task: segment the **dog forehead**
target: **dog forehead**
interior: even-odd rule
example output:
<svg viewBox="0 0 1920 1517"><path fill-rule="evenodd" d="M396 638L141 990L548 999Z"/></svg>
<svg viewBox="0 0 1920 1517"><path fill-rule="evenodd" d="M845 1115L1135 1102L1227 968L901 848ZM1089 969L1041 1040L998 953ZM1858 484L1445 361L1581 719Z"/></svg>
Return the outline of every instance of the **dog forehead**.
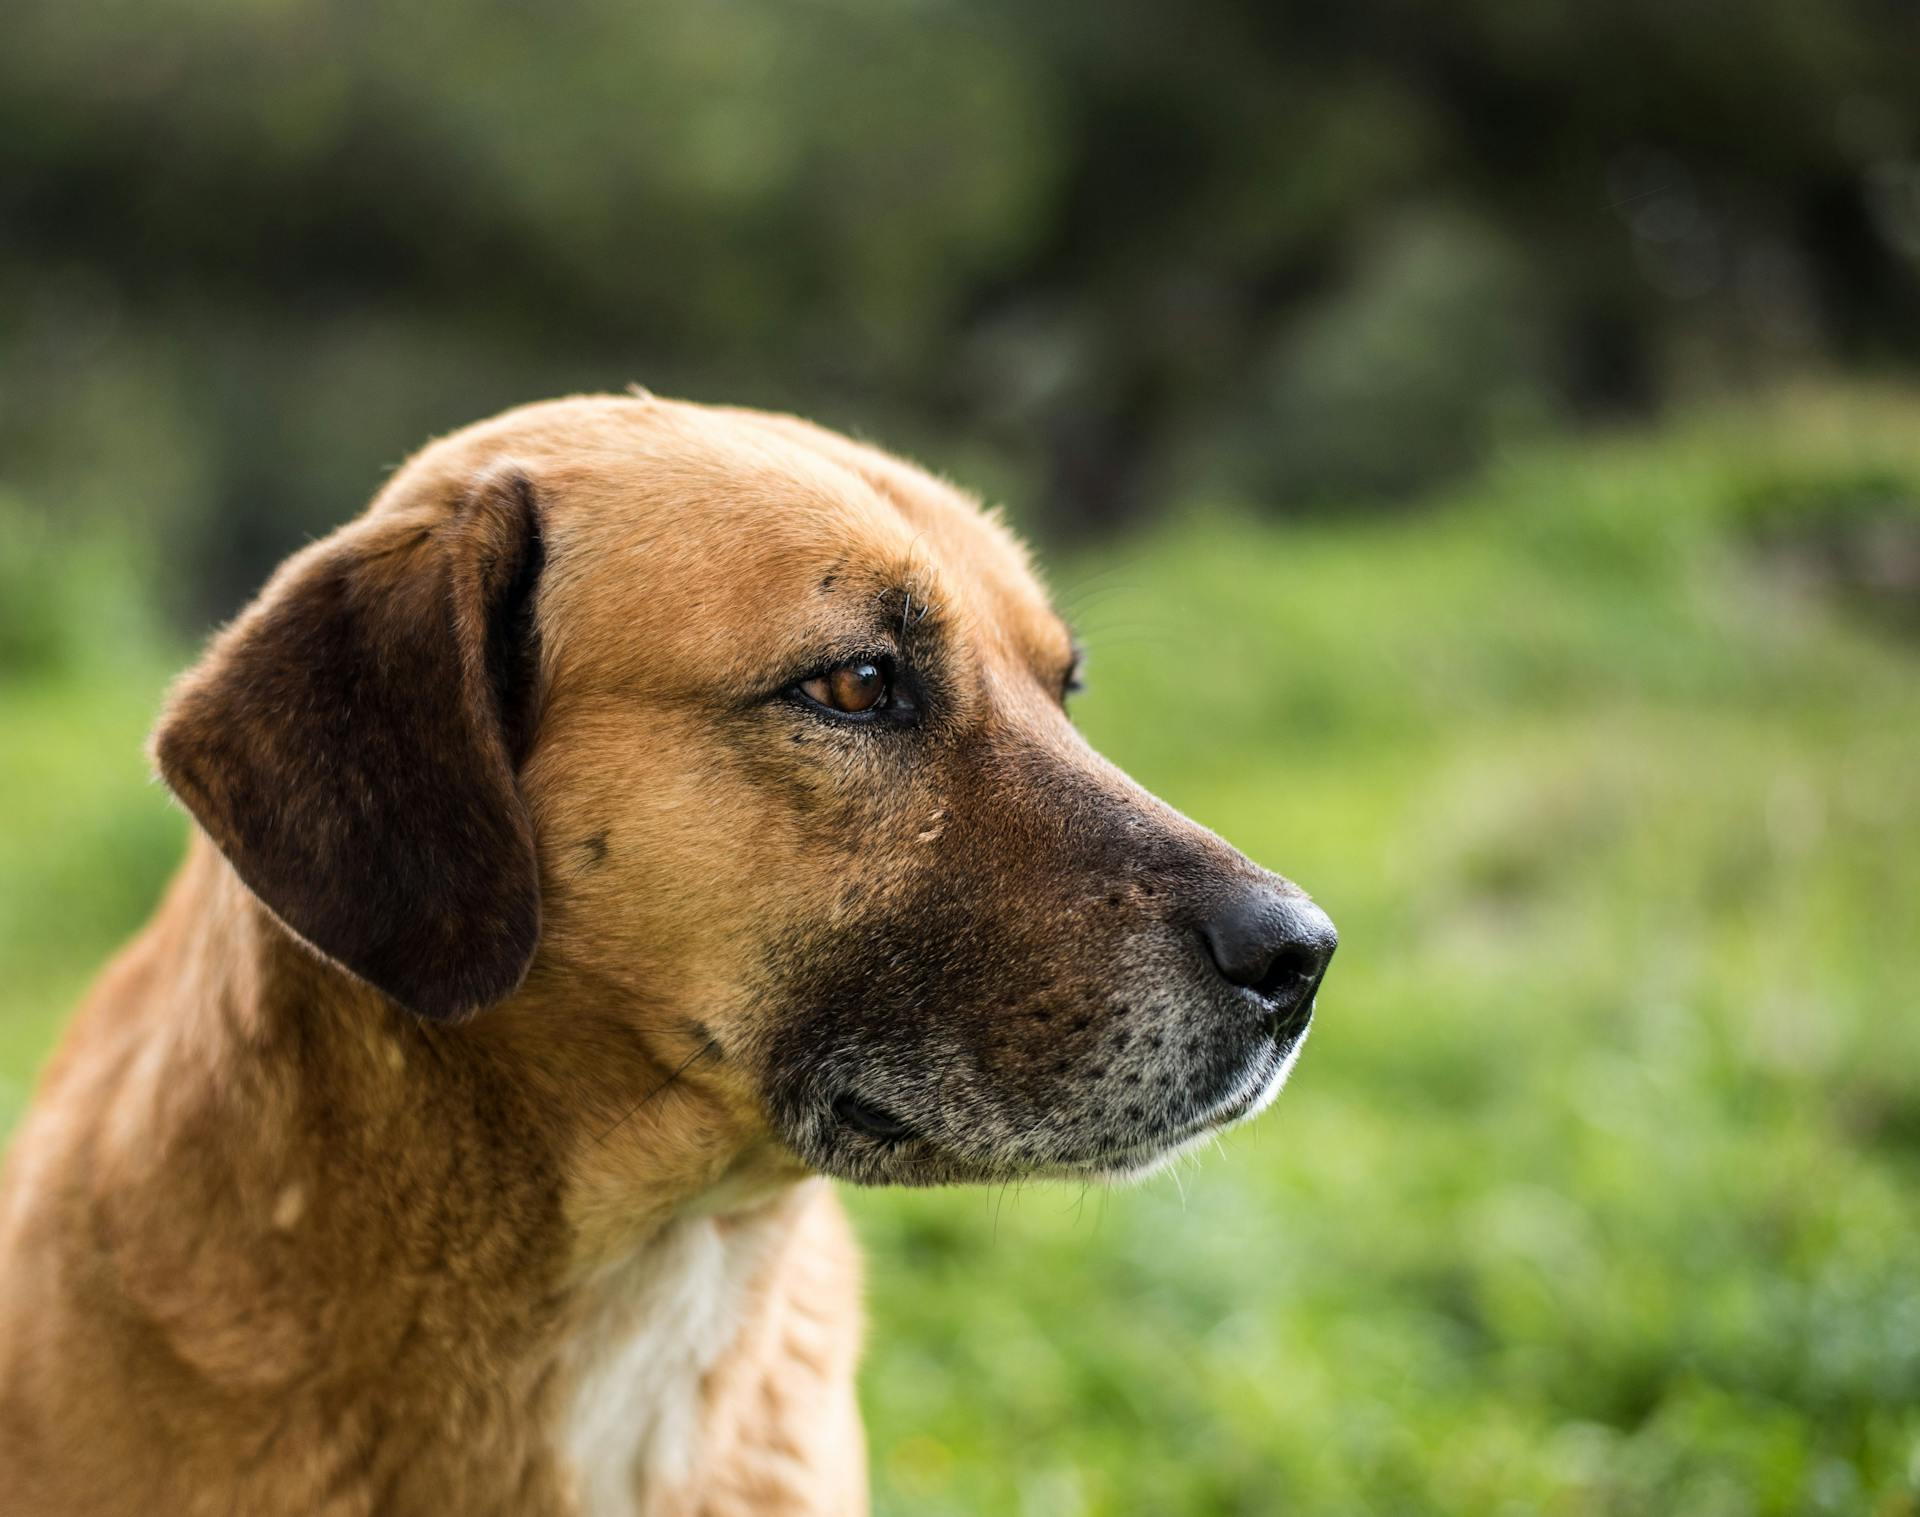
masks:
<svg viewBox="0 0 1920 1517"><path fill-rule="evenodd" d="M1035 571L1025 546L1000 518L962 490L890 454L795 417L719 407L712 414L778 446L783 457L824 465L834 480L852 484L861 500L878 503L892 525L901 588L919 590L925 605L971 623L986 653L1003 652L1020 662L1053 661L1069 654L1071 641ZM903 558L897 551L901 532L908 534ZM847 561L859 564L857 551Z"/></svg>
<svg viewBox="0 0 1920 1517"><path fill-rule="evenodd" d="M888 455L797 419L738 409L612 398L528 408L488 424L488 454L520 461L534 479L550 518L545 600L566 662L599 661L602 674L626 679L642 671L621 666L678 651L708 655L728 639L817 640L833 636L881 606L939 614L987 660L1053 664L1065 658L1069 640L1015 535L961 491Z"/></svg>

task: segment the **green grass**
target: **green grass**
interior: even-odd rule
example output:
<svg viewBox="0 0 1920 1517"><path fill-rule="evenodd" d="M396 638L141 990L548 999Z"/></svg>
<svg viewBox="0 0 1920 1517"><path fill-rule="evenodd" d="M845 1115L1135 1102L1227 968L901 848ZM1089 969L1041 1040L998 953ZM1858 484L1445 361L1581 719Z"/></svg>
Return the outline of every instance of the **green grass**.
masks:
<svg viewBox="0 0 1920 1517"><path fill-rule="evenodd" d="M873 1330L864 1386L881 1514L940 1514L1916 1513L1920 1500L1920 644L1780 564L1778 542L1835 500L1920 510L1920 399L1814 394L1671 432L1532 452L1420 515L1282 528L1203 510L1056 575L1094 656L1078 716L1097 742L1158 792L1316 892L1343 938L1307 1056L1278 1107L1203 1163L1135 1190L854 1195L870 1257ZM0 839L0 1122L98 957L144 914L177 845L179 824L144 778L138 737L160 690L160 661L0 687L0 772L14 817Z"/></svg>

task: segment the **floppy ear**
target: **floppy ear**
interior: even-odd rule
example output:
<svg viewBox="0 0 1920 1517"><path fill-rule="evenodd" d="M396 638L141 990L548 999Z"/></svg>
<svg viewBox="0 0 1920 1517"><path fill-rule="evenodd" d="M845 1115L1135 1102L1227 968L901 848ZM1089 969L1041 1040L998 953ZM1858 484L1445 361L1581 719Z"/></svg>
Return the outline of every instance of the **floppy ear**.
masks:
<svg viewBox="0 0 1920 1517"><path fill-rule="evenodd" d="M246 883L285 925L319 951L423 1017L460 1019L515 990L527 971L541 928L534 832L515 778L537 715L537 654L532 608L543 558L538 507L530 481L511 469L481 480L455 505L367 517L292 558L178 685L154 735L160 774Z"/></svg>

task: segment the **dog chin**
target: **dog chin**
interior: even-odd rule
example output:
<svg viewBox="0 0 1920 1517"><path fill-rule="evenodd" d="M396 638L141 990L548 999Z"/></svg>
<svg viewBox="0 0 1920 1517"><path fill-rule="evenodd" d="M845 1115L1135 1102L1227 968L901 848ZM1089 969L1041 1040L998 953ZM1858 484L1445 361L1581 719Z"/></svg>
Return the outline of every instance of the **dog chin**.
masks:
<svg viewBox="0 0 1920 1517"><path fill-rule="evenodd" d="M1091 1161L1043 1170L1038 1177L1096 1182L1121 1186L1138 1184L1154 1176L1225 1131L1257 1117L1276 1101L1298 1061L1309 1029L1303 1028L1277 1062L1268 1067L1264 1059L1256 1062L1243 1080L1194 1125L1170 1135L1148 1139L1129 1149Z"/></svg>

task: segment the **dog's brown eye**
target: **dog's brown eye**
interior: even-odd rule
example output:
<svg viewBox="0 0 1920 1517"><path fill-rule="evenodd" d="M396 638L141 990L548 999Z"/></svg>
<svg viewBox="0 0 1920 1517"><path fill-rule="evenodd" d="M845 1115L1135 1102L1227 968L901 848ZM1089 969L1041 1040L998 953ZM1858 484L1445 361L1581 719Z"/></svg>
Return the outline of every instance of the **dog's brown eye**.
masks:
<svg viewBox="0 0 1920 1517"><path fill-rule="evenodd" d="M888 693L889 684L885 671L870 660L852 660L802 682L799 688L810 698L828 708L850 714L856 714L873 710L883 703Z"/></svg>

